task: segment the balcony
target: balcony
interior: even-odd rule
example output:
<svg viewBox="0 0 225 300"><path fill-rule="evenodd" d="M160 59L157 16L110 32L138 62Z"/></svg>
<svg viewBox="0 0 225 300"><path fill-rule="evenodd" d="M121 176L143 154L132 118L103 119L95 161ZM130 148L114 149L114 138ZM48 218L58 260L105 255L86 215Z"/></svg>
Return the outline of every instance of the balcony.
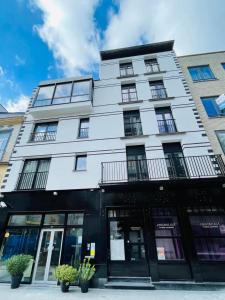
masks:
<svg viewBox="0 0 225 300"><path fill-rule="evenodd" d="M138 136L143 134L142 129L142 127L141 122L132 122L130 123L124 123L124 126L125 136Z"/></svg>
<svg viewBox="0 0 225 300"><path fill-rule="evenodd" d="M33 132L30 137L30 142L41 142L54 141L56 138L56 131L50 131L46 132Z"/></svg>
<svg viewBox="0 0 225 300"><path fill-rule="evenodd" d="M198 156L180 157L152 159L105 162L102 163L102 173L101 184L114 184L131 182L135 182L169 180L196 179L194 178L207 178L225 176L225 166L221 157L221 155L204 155L202 156Z"/></svg>
<svg viewBox="0 0 225 300"><path fill-rule="evenodd" d="M166 90L166 88L162 87L160 88L151 88L152 98L153 100L157 100L164 99L168 98Z"/></svg>
<svg viewBox="0 0 225 300"><path fill-rule="evenodd" d="M44 171L46 172L27 172L21 173L19 174L19 178L16 190L41 190L46 188L47 181L48 175L48 171Z"/></svg>
<svg viewBox="0 0 225 300"><path fill-rule="evenodd" d="M159 132L160 134L173 133L177 132L175 121L174 119L167 119L165 120L157 120L158 124Z"/></svg>

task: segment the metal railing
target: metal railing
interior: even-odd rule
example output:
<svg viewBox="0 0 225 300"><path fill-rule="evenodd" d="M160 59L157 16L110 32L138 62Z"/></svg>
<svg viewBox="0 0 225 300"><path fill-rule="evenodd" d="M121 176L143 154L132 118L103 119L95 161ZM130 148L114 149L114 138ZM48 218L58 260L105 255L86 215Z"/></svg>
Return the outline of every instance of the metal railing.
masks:
<svg viewBox="0 0 225 300"><path fill-rule="evenodd" d="M17 190L33 190L45 189L46 187L48 175L48 171L44 171L46 172L24 172L19 174L19 177L17 186Z"/></svg>
<svg viewBox="0 0 225 300"><path fill-rule="evenodd" d="M136 91L134 92L122 93L122 101L125 102L129 102L136 101L138 100L137 96L137 92Z"/></svg>
<svg viewBox="0 0 225 300"><path fill-rule="evenodd" d="M174 119L167 119L165 120L157 120L158 124L159 132L162 133L172 133L177 132L175 121Z"/></svg>
<svg viewBox="0 0 225 300"><path fill-rule="evenodd" d="M54 141L56 138L56 131L48 131L46 132L33 132L30 137L30 142L35 142L50 141Z"/></svg>
<svg viewBox="0 0 225 300"><path fill-rule="evenodd" d="M86 128L80 128L79 131L78 138L88 138L89 128L88 127Z"/></svg>
<svg viewBox="0 0 225 300"><path fill-rule="evenodd" d="M103 162L102 165L102 174L101 183L104 184L141 181L164 180L170 180L200 178L208 178L212 177L225 176L225 166L223 161L221 155L205 155L201 156L176 157L152 159L132 160L125 161Z"/></svg>
<svg viewBox="0 0 225 300"><path fill-rule="evenodd" d="M152 95L152 99L163 99L167 98L167 95L166 88L162 87L160 88L156 88L152 87L151 90Z"/></svg>
<svg viewBox="0 0 225 300"><path fill-rule="evenodd" d="M139 122L134 122L128 123L130 122L125 122L124 125L125 136L136 136L144 134L142 132L142 126L141 121Z"/></svg>
<svg viewBox="0 0 225 300"><path fill-rule="evenodd" d="M160 72L159 64L158 63L154 63L150 64L146 63L146 69L147 73L155 73Z"/></svg>

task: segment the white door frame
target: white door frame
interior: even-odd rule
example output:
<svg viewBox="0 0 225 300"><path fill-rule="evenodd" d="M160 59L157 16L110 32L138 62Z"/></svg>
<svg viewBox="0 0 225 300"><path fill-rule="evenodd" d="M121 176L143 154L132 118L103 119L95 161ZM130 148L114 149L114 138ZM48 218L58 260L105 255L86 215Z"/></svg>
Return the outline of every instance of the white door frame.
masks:
<svg viewBox="0 0 225 300"><path fill-rule="evenodd" d="M62 246L64 230L63 228L45 228L41 230L37 252L36 259L33 276L32 282L50 282L48 280L50 265L52 254L52 252L54 248L53 244L55 233L56 232L62 232L60 247L59 260L60 263L61 254L62 250ZM44 275L44 279L42 280L35 280L40 254L41 246L44 232L48 232L49 231L50 233L50 239L48 247L48 251L45 269Z"/></svg>

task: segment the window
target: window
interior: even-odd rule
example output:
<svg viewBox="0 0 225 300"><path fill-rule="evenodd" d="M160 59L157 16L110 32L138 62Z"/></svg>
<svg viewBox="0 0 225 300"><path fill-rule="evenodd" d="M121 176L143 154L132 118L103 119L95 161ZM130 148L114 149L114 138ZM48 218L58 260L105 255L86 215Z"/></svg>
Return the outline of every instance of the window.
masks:
<svg viewBox="0 0 225 300"><path fill-rule="evenodd" d="M140 114L138 110L136 112L136 110L134 111L124 111L123 115L124 119L124 126L125 136L135 136L142 135L142 126L140 116Z"/></svg>
<svg viewBox="0 0 225 300"><path fill-rule="evenodd" d="M219 141L222 149L225 155L225 130L223 131L216 131L216 134Z"/></svg>
<svg viewBox="0 0 225 300"><path fill-rule="evenodd" d="M201 97L201 100L207 114L210 117L225 116L225 107L223 107L225 102L225 99L224 102L216 101L219 100L219 97L215 96L210 96L212 97Z"/></svg>
<svg viewBox="0 0 225 300"><path fill-rule="evenodd" d="M83 118L85 119L81 119L80 122L78 137L79 138L88 138L89 130L89 119L87 118Z"/></svg>
<svg viewBox="0 0 225 300"><path fill-rule="evenodd" d="M87 155L80 155L76 157L76 163L75 170L78 171L82 171L87 169Z"/></svg>
<svg viewBox="0 0 225 300"><path fill-rule="evenodd" d="M47 181L48 174L50 163L50 159L39 159L37 160L26 160L24 166L22 173L20 174L17 189L20 190L41 189L45 189Z"/></svg>
<svg viewBox="0 0 225 300"><path fill-rule="evenodd" d="M38 94L34 103L34 106L41 106L50 105L52 100L54 90L55 86L56 85L50 85L48 86L43 86L39 88L38 93Z"/></svg>
<svg viewBox="0 0 225 300"><path fill-rule="evenodd" d="M42 215L14 215L10 216L8 224L10 226L33 226L40 225L41 221Z"/></svg>
<svg viewBox="0 0 225 300"><path fill-rule="evenodd" d="M88 80L84 81L75 82L73 86L72 97L71 102L85 101L90 100L90 82L89 80L87 81Z"/></svg>
<svg viewBox="0 0 225 300"><path fill-rule="evenodd" d="M225 63L220 64L222 65L223 69L225 69Z"/></svg>
<svg viewBox="0 0 225 300"><path fill-rule="evenodd" d="M50 123L44 123L36 124L34 130L34 131L31 135L30 141L33 142L52 141L56 139L56 135L58 123L56 122L52 122Z"/></svg>
<svg viewBox="0 0 225 300"><path fill-rule="evenodd" d="M167 95L166 90L164 86L164 84L162 80L158 80L160 81L151 81L149 82L152 95L152 99L163 99L167 98Z"/></svg>
<svg viewBox="0 0 225 300"><path fill-rule="evenodd" d="M9 140L11 134L11 130L9 131L0 131L0 160L1 160L3 156L6 149L7 144Z"/></svg>
<svg viewBox="0 0 225 300"><path fill-rule="evenodd" d="M70 101L72 85L72 83L66 83L64 84L57 84L56 87L54 95L54 98L52 103L54 104L69 103Z"/></svg>
<svg viewBox="0 0 225 300"><path fill-rule="evenodd" d="M211 80L216 79L212 71L208 65L203 65L205 66L200 66L188 67L188 69L193 81L198 81Z"/></svg>
<svg viewBox="0 0 225 300"><path fill-rule="evenodd" d="M63 225L64 223L65 215L63 214L46 214L44 218L44 225Z"/></svg>
<svg viewBox="0 0 225 300"><path fill-rule="evenodd" d="M127 85L123 85L121 86L122 96L122 101L124 102L128 102L137 101L137 96L136 85L134 84L125 84Z"/></svg>
<svg viewBox="0 0 225 300"><path fill-rule="evenodd" d="M189 218L191 226L194 239L195 248L197 256L200 261L225 261L225 214L220 214L214 209L211 210L206 208L201 209L192 209L188 210L189 214Z"/></svg>
<svg viewBox="0 0 225 300"><path fill-rule="evenodd" d="M149 59L145 60L145 64L147 73L151 73L160 72L159 66L156 58L152 59Z"/></svg>
<svg viewBox="0 0 225 300"><path fill-rule="evenodd" d="M153 219L155 235L156 247L158 260L162 261L163 260L184 260L184 254L181 239L181 234L177 216L175 209L171 208L153 208Z"/></svg>
<svg viewBox="0 0 225 300"><path fill-rule="evenodd" d="M126 76L132 76L134 74L133 71L133 67L131 62L129 63L121 63L120 66L120 75L121 77Z"/></svg>
<svg viewBox="0 0 225 300"><path fill-rule="evenodd" d="M161 108L155 108L158 125L159 131L161 133L173 133L177 131L176 128L175 121L173 118L172 113L170 107L165 107Z"/></svg>

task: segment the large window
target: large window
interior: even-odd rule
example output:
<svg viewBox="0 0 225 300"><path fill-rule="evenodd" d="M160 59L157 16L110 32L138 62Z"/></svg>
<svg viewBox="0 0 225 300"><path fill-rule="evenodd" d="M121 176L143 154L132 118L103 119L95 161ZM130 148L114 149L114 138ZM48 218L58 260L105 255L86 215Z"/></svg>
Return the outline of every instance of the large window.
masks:
<svg viewBox="0 0 225 300"><path fill-rule="evenodd" d="M201 100L206 112L209 117L212 117L225 116L225 110L224 105L220 100L218 96L212 96L210 97L201 97Z"/></svg>
<svg viewBox="0 0 225 300"><path fill-rule="evenodd" d="M152 95L152 99L163 99L167 98L167 93L162 80L158 80L160 81L151 81L149 82Z"/></svg>
<svg viewBox="0 0 225 300"><path fill-rule="evenodd" d="M205 66L198 66L188 67L188 69L193 81L197 81L214 80L215 78L215 77L212 71L208 65L203 65Z"/></svg>
<svg viewBox="0 0 225 300"><path fill-rule="evenodd" d="M157 255L159 261L178 260L184 260L184 255L181 238L181 234L176 211L172 208L153 208L153 218L155 234L155 238Z"/></svg>
<svg viewBox="0 0 225 300"><path fill-rule="evenodd" d="M160 69L156 58L152 59L149 59L145 60L145 64L147 73L155 73L160 72Z"/></svg>
<svg viewBox="0 0 225 300"><path fill-rule="evenodd" d="M70 82L64 83L54 84L46 86L40 86L34 103L33 106L44 106L54 104L60 104L74 102L84 101L91 100L91 80L85 80L83 81Z"/></svg>
<svg viewBox="0 0 225 300"><path fill-rule="evenodd" d="M51 122L49 123L44 123L36 124L33 132L31 135L30 141L33 142L52 141L54 141L56 137L57 128L58 124L57 122Z"/></svg>
<svg viewBox="0 0 225 300"><path fill-rule="evenodd" d="M122 97L122 101L125 102L130 102L139 100L137 98L137 96L136 85L134 84L125 84L127 85L122 85L121 87Z"/></svg>
<svg viewBox="0 0 225 300"><path fill-rule="evenodd" d="M83 118L85 119L80 119L80 124L79 129L78 138L88 138L89 132L89 118Z"/></svg>
<svg viewBox="0 0 225 300"><path fill-rule="evenodd" d="M225 155L225 130L221 130L223 131L216 131L216 134L219 141L222 149Z"/></svg>
<svg viewBox="0 0 225 300"><path fill-rule="evenodd" d="M133 111L124 111L123 115L124 119L124 126L125 136L133 136L142 135L142 126L140 116L140 112L137 110Z"/></svg>
<svg viewBox="0 0 225 300"><path fill-rule="evenodd" d="M123 77L128 76L132 76L134 74L133 69L132 63L131 62L129 63L121 63L120 66L120 76Z"/></svg>
<svg viewBox="0 0 225 300"><path fill-rule="evenodd" d="M39 159L37 160L26 160L24 166L22 173L20 174L17 189L20 190L41 189L45 189L47 182L48 174L50 163L50 159Z"/></svg>
<svg viewBox="0 0 225 300"><path fill-rule="evenodd" d="M171 109L170 107L164 107L160 108L155 108L156 115L158 124L159 132L164 134L165 133L173 133L177 131L175 123L175 121L172 114Z"/></svg>
<svg viewBox="0 0 225 300"><path fill-rule="evenodd" d="M7 144L11 134L11 130L9 131L0 131L0 160L1 160L4 154Z"/></svg>
<svg viewBox="0 0 225 300"><path fill-rule="evenodd" d="M219 209L213 208L192 209L188 209L190 222L194 239L195 248L197 256L200 261L210 260L211 261L225 261L225 216L224 212L220 212Z"/></svg>

